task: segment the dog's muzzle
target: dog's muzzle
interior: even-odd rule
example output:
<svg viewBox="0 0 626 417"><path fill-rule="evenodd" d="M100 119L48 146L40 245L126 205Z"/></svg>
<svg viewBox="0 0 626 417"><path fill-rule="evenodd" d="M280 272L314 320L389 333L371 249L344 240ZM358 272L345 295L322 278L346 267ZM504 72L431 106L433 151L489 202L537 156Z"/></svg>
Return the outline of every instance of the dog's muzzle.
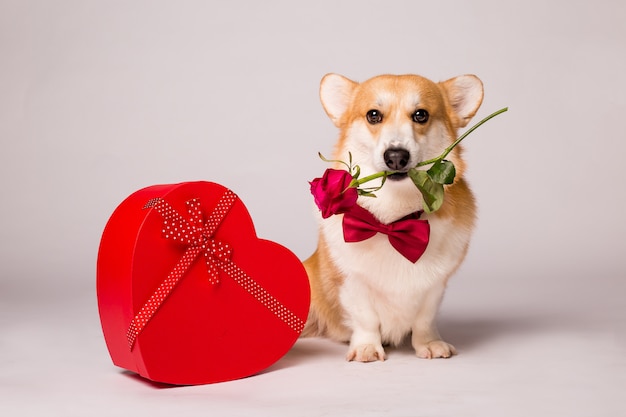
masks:
<svg viewBox="0 0 626 417"><path fill-rule="evenodd" d="M389 175L387 178L393 180L400 180L406 178L410 159L410 152L403 148L390 148L385 151L383 155L384 161L386 165L390 171L395 171L394 173Z"/></svg>

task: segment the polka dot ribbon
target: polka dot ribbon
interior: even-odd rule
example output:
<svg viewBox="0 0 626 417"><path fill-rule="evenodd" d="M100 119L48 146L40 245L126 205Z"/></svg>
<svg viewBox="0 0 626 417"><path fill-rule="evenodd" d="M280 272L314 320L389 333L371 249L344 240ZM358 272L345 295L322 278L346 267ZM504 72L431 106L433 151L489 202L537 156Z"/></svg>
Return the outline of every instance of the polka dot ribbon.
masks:
<svg viewBox="0 0 626 417"><path fill-rule="evenodd" d="M127 332L127 338L131 351L138 336L166 299L199 255L204 254L209 282L216 285L219 281L219 270L223 271L238 284L294 331L300 334L304 327L304 322L231 261L232 250L228 244L211 238L235 202L238 197L228 189L218 202L211 214L204 221L199 199L193 199L186 202L188 212L190 217L186 219L175 210L171 205L159 197L148 201L144 208L154 208L163 218L162 236L187 247L184 254L166 278L155 291L132 320Z"/></svg>

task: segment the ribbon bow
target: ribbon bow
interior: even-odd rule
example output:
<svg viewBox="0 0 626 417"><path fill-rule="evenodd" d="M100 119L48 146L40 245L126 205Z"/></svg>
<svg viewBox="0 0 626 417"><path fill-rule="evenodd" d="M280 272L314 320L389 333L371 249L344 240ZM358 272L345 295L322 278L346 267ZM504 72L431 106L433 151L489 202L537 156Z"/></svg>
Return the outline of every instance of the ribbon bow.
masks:
<svg viewBox="0 0 626 417"><path fill-rule="evenodd" d="M377 233L382 233L387 235L390 243L395 249L407 259L413 263L417 261L425 251L429 241L430 227L428 221L419 219L421 212L414 213L390 224L384 224L380 222L367 210L355 204L343 217L343 226L344 240L347 242L359 242L370 238Z"/></svg>
<svg viewBox="0 0 626 417"><path fill-rule="evenodd" d="M219 276L218 263L231 258L232 250L228 244L212 239L212 237L237 197L234 193L227 191L206 221L203 218L199 199L195 198L186 202L190 220L186 219L164 200L159 198L148 201L144 208L154 208L163 217L163 225L162 234L164 238L173 240L188 248L189 254L194 257L200 253L204 254L210 284L215 284L219 282Z"/></svg>

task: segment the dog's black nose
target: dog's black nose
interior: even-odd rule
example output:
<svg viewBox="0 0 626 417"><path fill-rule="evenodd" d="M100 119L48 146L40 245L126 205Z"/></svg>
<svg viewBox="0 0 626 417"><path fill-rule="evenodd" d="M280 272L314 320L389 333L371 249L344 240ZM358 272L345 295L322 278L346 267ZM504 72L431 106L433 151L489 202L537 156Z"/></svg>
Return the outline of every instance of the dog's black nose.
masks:
<svg viewBox="0 0 626 417"><path fill-rule="evenodd" d="M390 148L385 151L383 155L385 163L390 170L396 171L400 171L405 169L409 162L410 157L410 153L406 150L401 148Z"/></svg>

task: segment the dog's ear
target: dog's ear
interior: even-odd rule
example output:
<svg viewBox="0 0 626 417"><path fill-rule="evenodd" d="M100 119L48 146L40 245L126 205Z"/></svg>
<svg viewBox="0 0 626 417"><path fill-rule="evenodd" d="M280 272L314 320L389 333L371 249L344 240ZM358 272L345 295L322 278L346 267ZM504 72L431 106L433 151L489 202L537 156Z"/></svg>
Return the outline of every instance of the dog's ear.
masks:
<svg viewBox="0 0 626 417"><path fill-rule="evenodd" d="M480 79L473 75L462 75L440 83L440 85L445 92L449 103L452 109L456 127L465 127L476 113L482 102L483 98L483 85Z"/></svg>
<svg viewBox="0 0 626 417"><path fill-rule="evenodd" d="M337 127L340 127L340 121L343 115L349 106L354 89L358 84L340 75L331 73L324 76L321 81L320 88L320 98L325 111L329 117Z"/></svg>

